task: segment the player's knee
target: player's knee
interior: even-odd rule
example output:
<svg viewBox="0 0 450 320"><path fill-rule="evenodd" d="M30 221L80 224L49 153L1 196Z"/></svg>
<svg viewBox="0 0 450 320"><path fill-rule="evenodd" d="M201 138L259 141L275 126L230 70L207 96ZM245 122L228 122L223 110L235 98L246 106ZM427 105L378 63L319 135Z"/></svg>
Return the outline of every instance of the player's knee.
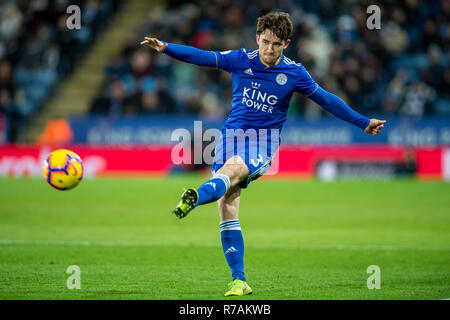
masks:
<svg viewBox="0 0 450 320"><path fill-rule="evenodd" d="M231 186L235 186L236 185L248 176L248 169L246 165L240 157L236 156L231 158L225 163L223 167L218 170L217 173L225 174L229 177Z"/></svg>
<svg viewBox="0 0 450 320"><path fill-rule="evenodd" d="M234 185L235 185L236 175L233 169L224 166L221 169L216 172L216 174L222 174L228 177L230 182L230 187Z"/></svg>

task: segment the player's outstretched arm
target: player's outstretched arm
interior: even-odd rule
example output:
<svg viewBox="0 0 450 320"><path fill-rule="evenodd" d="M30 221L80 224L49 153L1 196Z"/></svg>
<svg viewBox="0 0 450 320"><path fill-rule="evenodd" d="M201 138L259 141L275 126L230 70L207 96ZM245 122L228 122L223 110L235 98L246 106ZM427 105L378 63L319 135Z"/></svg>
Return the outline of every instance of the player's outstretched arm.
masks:
<svg viewBox="0 0 450 320"><path fill-rule="evenodd" d="M144 37L144 40L139 44L143 45L147 45L159 52L162 52L178 60L189 63L195 64L201 66L218 67L217 61L217 57L215 52L198 49L194 47L169 43L164 42L155 38L148 37Z"/></svg>
<svg viewBox="0 0 450 320"><path fill-rule="evenodd" d="M318 104L324 109L328 111L335 116L345 121L349 122L362 129L367 133L374 135L377 135L381 130L386 122L386 120L370 119L363 116L348 106L345 102L335 95L326 91L318 86L314 93L309 96L309 98Z"/></svg>

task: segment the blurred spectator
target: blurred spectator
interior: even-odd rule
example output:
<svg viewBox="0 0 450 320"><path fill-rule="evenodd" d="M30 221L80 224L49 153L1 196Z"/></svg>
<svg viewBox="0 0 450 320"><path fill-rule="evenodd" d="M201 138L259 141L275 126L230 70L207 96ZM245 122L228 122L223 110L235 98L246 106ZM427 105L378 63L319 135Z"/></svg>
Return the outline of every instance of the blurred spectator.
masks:
<svg viewBox="0 0 450 320"><path fill-rule="evenodd" d="M103 83L102 87L101 87L93 101L92 101L90 109L90 113L94 115L103 115L108 114L109 110L110 100L106 92L106 89L107 83Z"/></svg>
<svg viewBox="0 0 450 320"><path fill-rule="evenodd" d="M417 167L417 163L414 151L414 149L410 147L405 150L405 153L404 160L396 165L395 168L395 173L400 176L406 177L410 177L414 175L416 171Z"/></svg>
<svg viewBox="0 0 450 320"><path fill-rule="evenodd" d="M430 114L430 103L436 98L436 94L434 89L422 82L415 82L407 88L405 97L405 101L401 109L401 113L409 116L422 117L425 113Z"/></svg>
<svg viewBox="0 0 450 320"><path fill-rule="evenodd" d="M73 138L73 133L70 124L64 119L55 119L48 122L42 134L38 137L37 142L40 146L49 146L55 148L62 148L66 146L72 142Z"/></svg>
<svg viewBox="0 0 450 320"><path fill-rule="evenodd" d="M68 16L62 14L58 19L57 24L56 37L56 41L59 45L62 54L67 61L64 67L64 71L71 71L74 65L76 51L74 50L76 42L73 31L67 28L66 23Z"/></svg>
<svg viewBox="0 0 450 320"><path fill-rule="evenodd" d="M160 106L158 94L155 92L149 91L141 94L139 98L140 98L139 103L140 108L139 112L142 114L148 114L161 113L164 111L163 110Z"/></svg>
<svg viewBox="0 0 450 320"><path fill-rule="evenodd" d="M23 17L22 13L20 11L17 7L13 2L7 2L3 7L2 18L0 24L0 37L6 41L8 41L16 36L19 30L22 23Z"/></svg>
<svg viewBox="0 0 450 320"><path fill-rule="evenodd" d="M116 116L120 115L123 111L123 107L125 103L127 98L124 84L119 80L116 80L112 85L110 89L110 97L108 109L108 113L111 115Z"/></svg>
<svg viewBox="0 0 450 320"><path fill-rule="evenodd" d="M7 138L13 141L16 139L20 122L23 119L17 109L14 98L16 90L12 77L12 71L10 63L7 61L0 61L0 114L2 114L7 123Z"/></svg>
<svg viewBox="0 0 450 320"><path fill-rule="evenodd" d="M107 88L102 88L101 93L93 102L91 106L90 112L93 114L97 114L110 115L116 117L121 115L124 113L132 113L132 108L128 105L132 104L136 104L132 96L127 96L126 89L124 83L120 80L116 80ZM138 112L136 108L134 113ZM126 111L126 106L128 106Z"/></svg>
<svg viewBox="0 0 450 320"><path fill-rule="evenodd" d="M0 89L5 90L9 93L11 99L14 99L15 91L15 87L13 81L11 64L7 61L0 61Z"/></svg>

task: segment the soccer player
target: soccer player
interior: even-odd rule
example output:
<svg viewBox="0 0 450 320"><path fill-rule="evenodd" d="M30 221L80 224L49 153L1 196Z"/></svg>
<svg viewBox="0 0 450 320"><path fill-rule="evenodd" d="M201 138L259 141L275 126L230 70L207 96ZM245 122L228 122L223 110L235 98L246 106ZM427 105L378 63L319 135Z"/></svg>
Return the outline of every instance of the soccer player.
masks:
<svg viewBox="0 0 450 320"><path fill-rule="evenodd" d="M212 168L212 178L204 183L198 189L190 188L181 195L181 200L172 212L180 219L186 217L191 210L198 206L217 201L220 217L220 228L223 251L233 277L225 296L235 295L239 296L251 294L252 290L246 281L244 270L244 243L238 216L241 190L268 171L279 143L279 133L285 121L291 97L294 92L301 93L335 116L352 124L373 135L378 134L385 124L386 120L369 119L352 110L347 104L335 95L324 90L314 81L303 66L284 56L283 51L288 47L293 27L289 14L281 12L271 12L257 19L256 38L258 50L245 49L224 51L207 51L188 46L169 43L146 36L141 43L181 61L225 70L231 74L233 95L231 112L222 130L222 140L217 143Z"/></svg>

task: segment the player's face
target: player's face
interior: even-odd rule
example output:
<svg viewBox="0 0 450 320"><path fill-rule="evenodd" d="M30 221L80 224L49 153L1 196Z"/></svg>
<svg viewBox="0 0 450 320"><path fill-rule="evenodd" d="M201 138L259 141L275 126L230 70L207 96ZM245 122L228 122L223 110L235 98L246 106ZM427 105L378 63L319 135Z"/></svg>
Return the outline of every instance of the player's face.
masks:
<svg viewBox="0 0 450 320"><path fill-rule="evenodd" d="M282 53L286 49L290 42L289 39L285 41L278 38L271 30L267 29L259 35L256 35L256 41L258 45L259 49L259 56L262 63L267 66L271 66L275 65L280 61Z"/></svg>

